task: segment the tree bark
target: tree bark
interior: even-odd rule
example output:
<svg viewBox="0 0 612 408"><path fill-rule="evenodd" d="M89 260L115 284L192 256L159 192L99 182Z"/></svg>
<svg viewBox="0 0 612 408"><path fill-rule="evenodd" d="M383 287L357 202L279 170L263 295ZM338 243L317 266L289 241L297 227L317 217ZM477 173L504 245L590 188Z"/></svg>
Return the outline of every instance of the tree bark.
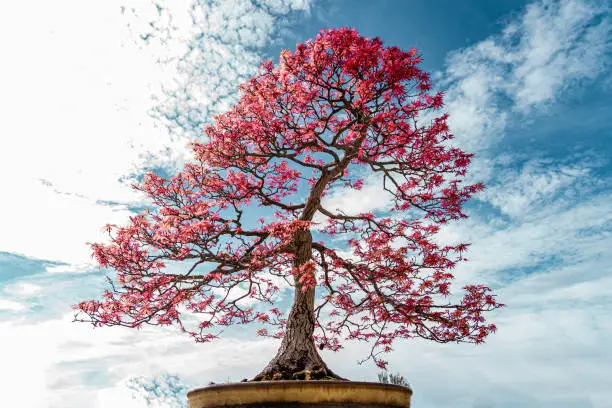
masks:
<svg viewBox="0 0 612 408"><path fill-rule="evenodd" d="M260 373L250 381L291 380L346 380L331 371L326 365L320 356L314 342L313 336L315 324L314 306L315 294L315 288L310 288L304 292L295 278L296 282L294 296L294 302L288 317L285 333L280 347L276 355ZM312 236L309 230L300 230L296 235L296 254L294 265L298 267L310 261L312 257Z"/></svg>
<svg viewBox="0 0 612 408"><path fill-rule="evenodd" d="M328 368L320 356L314 343L313 337L315 321L314 309L315 289L311 288L303 292L296 275L295 282L294 302L288 317L285 333L280 347L276 355L260 373L250 381L289 380L348 380L337 375ZM334 177L342 175L347 166L356 154L358 146L364 141L365 133L356 142L355 146L349 149L337 167L329 172L325 171L313 187L306 201L300 220L311 221L319 207L322 194L326 186ZM312 233L308 230L299 230L294 237L295 251L294 267L298 268L312 259Z"/></svg>

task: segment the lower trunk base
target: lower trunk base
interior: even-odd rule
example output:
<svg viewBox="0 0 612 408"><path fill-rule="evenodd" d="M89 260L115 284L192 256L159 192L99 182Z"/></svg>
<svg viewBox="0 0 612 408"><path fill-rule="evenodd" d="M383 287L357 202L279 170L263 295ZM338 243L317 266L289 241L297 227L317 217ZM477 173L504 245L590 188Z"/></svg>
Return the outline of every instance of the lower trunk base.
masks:
<svg viewBox="0 0 612 408"><path fill-rule="evenodd" d="M281 346L281 352L270 361L264 369L250 381L270 381L293 380L337 380L349 381L336 374L330 369L329 369L316 350L313 342L310 347L306 347L302 350L297 350L292 347L288 349Z"/></svg>
<svg viewBox="0 0 612 408"><path fill-rule="evenodd" d="M339 376L326 367L315 368L310 370L303 370L295 372L288 371L280 366L276 367L268 367L252 379L250 381L254 382L261 381L301 380L332 380L339 381L337 380L350 381Z"/></svg>

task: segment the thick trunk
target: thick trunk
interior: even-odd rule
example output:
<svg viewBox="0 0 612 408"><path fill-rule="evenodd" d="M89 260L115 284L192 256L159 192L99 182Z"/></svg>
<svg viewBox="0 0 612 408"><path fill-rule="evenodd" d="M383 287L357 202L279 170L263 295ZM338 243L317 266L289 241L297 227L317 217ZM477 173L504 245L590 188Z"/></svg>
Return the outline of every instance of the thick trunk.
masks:
<svg viewBox="0 0 612 408"><path fill-rule="evenodd" d="M296 283L294 295L294 302L287 321L285 332L281 345L276 355L261 372L252 381L280 380L335 379L343 379L331 371L322 360L314 343L313 337L315 322L314 309L315 289L311 288L303 292L296 278ZM296 234L296 248L295 267L308 263L312 256L312 236L310 231L301 231Z"/></svg>
<svg viewBox="0 0 612 408"><path fill-rule="evenodd" d="M313 337L315 321L314 310L315 289L311 288L303 293L296 277L294 302L288 318L284 336L280 347L276 355L261 372L250 381L283 380L303 380L314 379L347 380L330 371L318 353ZM319 207L321 196L326 186L333 178L343 174L344 170L356 154L358 146L362 143L366 134L356 141L356 146L349 151L334 170L324 173L310 192L300 219L306 221L311 221ZM298 267L305 264L312 259L312 236L310 230L301 230L296 233L295 240L295 257L294 266Z"/></svg>

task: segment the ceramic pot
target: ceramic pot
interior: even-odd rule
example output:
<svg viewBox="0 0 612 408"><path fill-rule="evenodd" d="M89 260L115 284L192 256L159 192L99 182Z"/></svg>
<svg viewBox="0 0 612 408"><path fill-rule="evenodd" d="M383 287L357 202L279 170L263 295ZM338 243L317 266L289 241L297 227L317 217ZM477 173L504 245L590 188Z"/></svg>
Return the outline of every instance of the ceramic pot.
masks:
<svg viewBox="0 0 612 408"><path fill-rule="evenodd" d="M269 381L216 384L192 390L187 393L190 408L338 408L342 407L359 408L409 408L412 390L407 387L396 385L372 382L336 381L301 381Z"/></svg>

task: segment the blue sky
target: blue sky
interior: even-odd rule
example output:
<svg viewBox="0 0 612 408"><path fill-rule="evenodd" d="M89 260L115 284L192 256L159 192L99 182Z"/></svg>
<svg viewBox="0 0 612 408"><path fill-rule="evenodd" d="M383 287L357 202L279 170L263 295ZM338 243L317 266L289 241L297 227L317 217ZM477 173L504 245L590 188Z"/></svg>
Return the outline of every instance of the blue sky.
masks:
<svg viewBox="0 0 612 408"><path fill-rule="evenodd" d="M253 377L273 355L279 342L258 337L246 327L227 331L224 339L210 344L195 344L174 329L154 327L138 331L120 328L92 329L89 325L72 323L71 304L100 295L106 272L95 268L86 243L104 240L103 225L121 222L147 202L128 185L149 169L172 174L191 156L186 146L214 114L226 110L236 98L235 86L254 72L259 62L315 35L321 27L353 26L364 36L380 36L387 45L419 48L438 89L445 90L449 123L459 145L476 155L470 176L488 187L467 205L469 219L441 230L440 242L472 242L467 261L456 270L456 285L477 281L493 287L507 307L490 315L499 328L484 346L431 344L416 340L398 342L389 358L391 372L400 372L414 388L414 407L612 407L612 351L607 345L612 334L612 162L612 25L609 1L381 1L263 0L173 1L170 6L140 1L97 2L72 0L61 2L13 2L0 13L0 44L4 54L0 78L2 122L0 161L3 194L0 204L0 356L0 405L32 407L110 406L146 407L145 398L133 398L129 379L173 373L192 386ZM376 381L375 365L356 365L367 352L367 345L347 343L341 353L322 353L330 368L350 379ZM335 190L326 204L351 210L384 209L388 202L376 178L368 178L362 195Z"/></svg>

